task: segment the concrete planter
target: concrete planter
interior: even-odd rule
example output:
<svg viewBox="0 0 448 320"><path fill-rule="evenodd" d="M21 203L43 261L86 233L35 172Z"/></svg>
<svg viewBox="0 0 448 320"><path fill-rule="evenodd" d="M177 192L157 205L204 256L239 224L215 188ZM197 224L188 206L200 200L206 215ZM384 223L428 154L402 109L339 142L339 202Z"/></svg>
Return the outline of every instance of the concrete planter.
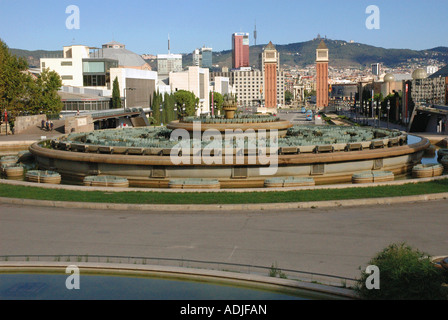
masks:
<svg viewBox="0 0 448 320"><path fill-rule="evenodd" d="M192 178L190 179L174 179L169 181L169 188L186 189L218 189L220 188L220 184L218 180L214 179L198 179Z"/></svg>
<svg viewBox="0 0 448 320"><path fill-rule="evenodd" d="M21 166L9 166L4 169L5 175L9 178L11 178L22 177L24 173L24 168Z"/></svg>
<svg viewBox="0 0 448 320"><path fill-rule="evenodd" d="M440 161L443 157L448 156L448 149L442 148L444 149L439 149L437 152L438 156L438 160L440 163Z"/></svg>
<svg viewBox="0 0 448 320"><path fill-rule="evenodd" d="M448 171L448 156L444 156L440 161L446 171Z"/></svg>
<svg viewBox="0 0 448 320"><path fill-rule="evenodd" d="M315 182L313 178L307 177L289 177L287 178L276 178L266 179L264 182L264 186L267 188L273 188L292 187L313 186L315 185Z"/></svg>
<svg viewBox="0 0 448 320"><path fill-rule="evenodd" d="M367 171L369 172L364 172L353 174L352 179L352 183L356 184L365 183L371 183L380 182L393 181L395 177L393 173L389 171Z"/></svg>
<svg viewBox="0 0 448 320"><path fill-rule="evenodd" d="M59 173L52 171L35 170L31 170L26 173L26 179L31 182L41 183L56 184L60 184L61 180L61 177Z"/></svg>
<svg viewBox="0 0 448 320"><path fill-rule="evenodd" d="M440 164L421 164L414 166L412 170L412 174L414 178L422 178L433 177L442 175L444 167Z"/></svg>
<svg viewBox="0 0 448 320"><path fill-rule="evenodd" d="M129 187L129 183L127 179L125 178L113 176L89 176L85 177L83 182L84 186L106 187L118 187L125 188Z"/></svg>

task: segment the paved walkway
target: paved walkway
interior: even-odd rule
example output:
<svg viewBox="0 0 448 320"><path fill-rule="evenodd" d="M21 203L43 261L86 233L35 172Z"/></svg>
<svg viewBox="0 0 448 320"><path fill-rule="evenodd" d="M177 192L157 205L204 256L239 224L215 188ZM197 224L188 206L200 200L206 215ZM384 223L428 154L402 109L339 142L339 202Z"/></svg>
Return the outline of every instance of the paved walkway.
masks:
<svg viewBox="0 0 448 320"><path fill-rule="evenodd" d="M364 268L371 257L391 243L405 242L423 251L435 256L448 254L448 238L446 232L448 217L446 211L448 200L439 200L395 205L302 209L251 211L246 209L229 212L184 212L180 210L169 212L147 212L127 210L119 211L40 207L0 204L0 255L25 254L52 254L95 255L155 257L249 264L269 267L274 263L281 269L300 270L356 278L360 276L359 266Z"/></svg>
<svg viewBox="0 0 448 320"><path fill-rule="evenodd" d="M34 126L29 128L20 134L16 134L12 135L10 134L6 135L4 134L0 135L0 142L15 141L37 141L41 140L41 137L44 136L48 138L56 137L64 134L64 120L57 120L53 121L55 125L53 131L48 131L45 129L43 129L39 126Z"/></svg>

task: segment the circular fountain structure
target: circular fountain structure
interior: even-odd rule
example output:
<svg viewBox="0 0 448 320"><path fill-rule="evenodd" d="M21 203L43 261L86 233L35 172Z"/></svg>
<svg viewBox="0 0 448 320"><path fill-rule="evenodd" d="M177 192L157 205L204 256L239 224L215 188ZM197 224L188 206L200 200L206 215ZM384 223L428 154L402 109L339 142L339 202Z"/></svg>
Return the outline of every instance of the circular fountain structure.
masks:
<svg viewBox="0 0 448 320"><path fill-rule="evenodd" d="M72 133L53 140L47 140L31 145L30 150L41 169L56 171L66 180L81 182L88 176L113 176L128 179L130 187L168 188L177 185L199 189L213 181L213 188L261 188L272 184L273 178L281 181L283 186L306 177L309 184L351 183L353 175L365 172L384 171L392 173L395 177L410 174L414 166L420 163L424 152L431 144L427 139L422 138L416 143L408 144L407 134L401 131L366 127L317 126L294 126L288 121L269 115L235 115L231 116L203 117L188 117L172 122L165 127L150 127L104 130L87 133Z"/></svg>

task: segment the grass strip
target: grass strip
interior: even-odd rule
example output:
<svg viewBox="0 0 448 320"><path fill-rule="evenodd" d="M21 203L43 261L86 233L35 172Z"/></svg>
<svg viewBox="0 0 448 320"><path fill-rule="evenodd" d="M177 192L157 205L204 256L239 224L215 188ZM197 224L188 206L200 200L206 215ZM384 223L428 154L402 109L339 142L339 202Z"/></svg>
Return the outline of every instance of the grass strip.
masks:
<svg viewBox="0 0 448 320"><path fill-rule="evenodd" d="M234 204L267 203L303 202L318 201L373 198L405 196L448 192L448 178L429 182L416 183L394 186L383 186L337 189L326 189L262 192L251 192L189 193L140 192L139 191L121 192L89 191L60 190L35 187L0 184L0 197L41 200L107 203L150 204Z"/></svg>

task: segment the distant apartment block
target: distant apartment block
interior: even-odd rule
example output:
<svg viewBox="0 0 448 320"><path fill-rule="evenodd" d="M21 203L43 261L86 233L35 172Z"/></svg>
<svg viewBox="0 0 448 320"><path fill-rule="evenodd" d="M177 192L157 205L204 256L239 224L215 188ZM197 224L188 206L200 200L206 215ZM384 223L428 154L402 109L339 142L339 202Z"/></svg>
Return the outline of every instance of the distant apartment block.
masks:
<svg viewBox="0 0 448 320"><path fill-rule="evenodd" d="M236 96L239 106L244 107L256 107L265 105L264 90L264 73L260 70L231 70L233 71L221 72L212 72L210 78L211 81L216 81L215 79L219 77L225 77L229 79L229 83L232 88L232 91ZM284 105L285 102L284 97L285 75L283 70L277 70L277 81L276 85L277 95L277 104Z"/></svg>
<svg viewBox="0 0 448 320"><path fill-rule="evenodd" d="M373 63L375 64L371 64L372 74L375 76L379 76L381 73L381 64L379 63Z"/></svg>
<svg viewBox="0 0 448 320"><path fill-rule="evenodd" d="M436 66L427 66L426 69L427 74L430 75L431 75L437 72L440 69Z"/></svg>
<svg viewBox="0 0 448 320"><path fill-rule="evenodd" d="M159 77L168 77L171 71L172 72L179 72L183 70L182 65L182 55L180 54L158 54L157 57L157 70Z"/></svg>

